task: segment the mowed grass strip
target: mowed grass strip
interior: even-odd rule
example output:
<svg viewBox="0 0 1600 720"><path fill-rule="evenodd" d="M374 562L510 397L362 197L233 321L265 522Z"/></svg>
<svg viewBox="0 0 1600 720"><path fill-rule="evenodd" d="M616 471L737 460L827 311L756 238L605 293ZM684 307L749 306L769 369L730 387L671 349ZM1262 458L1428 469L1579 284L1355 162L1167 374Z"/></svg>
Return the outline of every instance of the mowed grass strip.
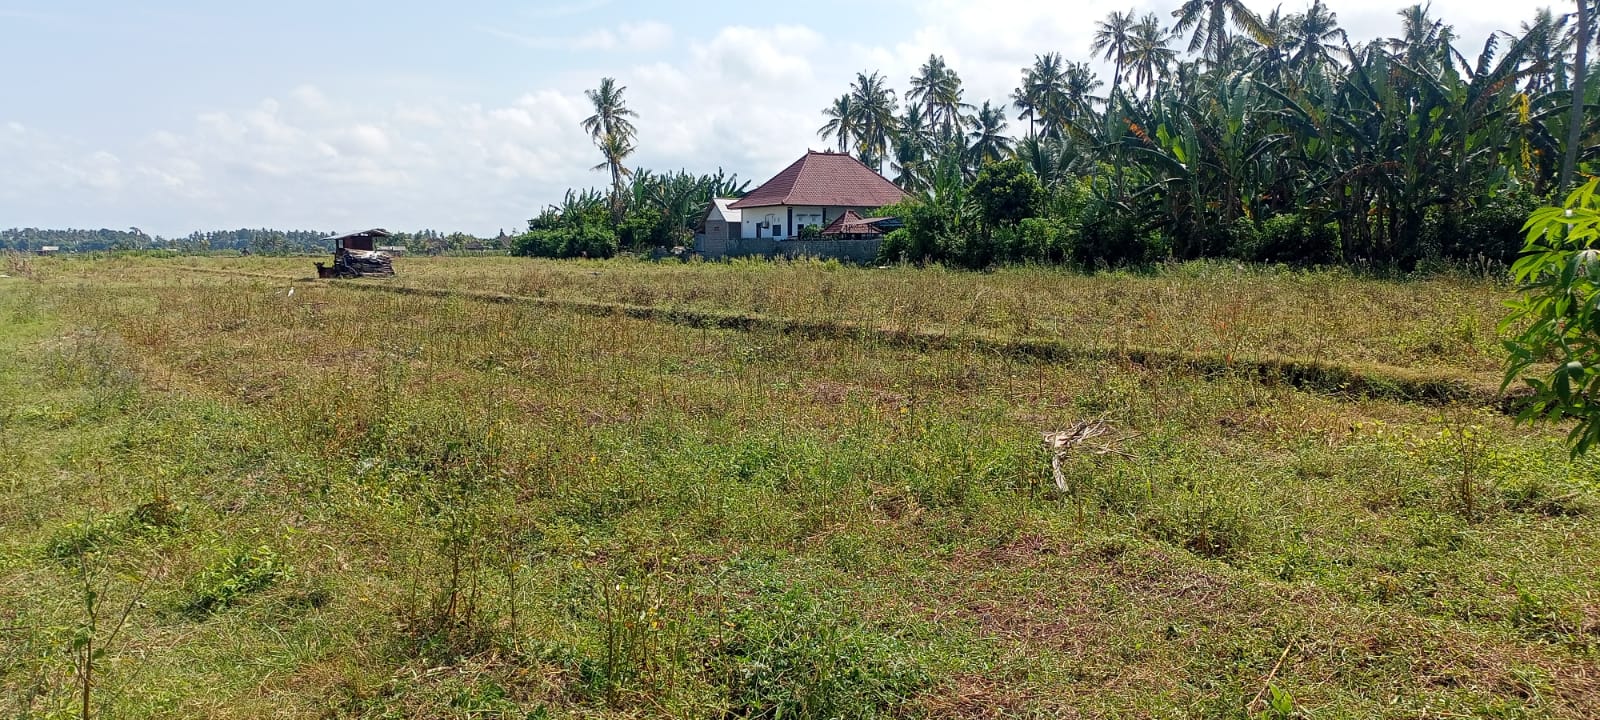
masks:
<svg viewBox="0 0 1600 720"><path fill-rule="evenodd" d="M1201 262L1164 266L1150 272L1117 271L1088 274L1048 267L1011 267L983 273L909 267L863 268L816 262L657 263L637 261L554 261L519 258L403 258L397 261L399 277L388 283L537 297L756 314L912 330L979 331L1005 337L1037 337L1069 341L1080 346L1134 346L1219 356L1268 356L1466 373L1496 381L1503 357L1496 328L1509 293L1496 276L1444 272L1405 280L1373 279L1342 270L1306 270ZM312 271L305 258L205 259L205 266L306 277Z"/></svg>
<svg viewBox="0 0 1600 720"><path fill-rule="evenodd" d="M1005 335L973 326L952 331L909 328L897 324L794 318L739 311L696 309L671 305L649 306L607 301L524 296L459 288L445 288L355 280L341 282L360 290L444 297L454 296L495 303L517 303L594 315L618 315L701 327L796 334L819 338L870 340L926 350L959 348L1050 361L1073 359L1110 360L1210 374L1224 373L1253 376L1268 384L1283 384L1324 393L1387 398L1438 404L1467 402L1512 411L1516 402L1488 380L1455 371L1424 370L1367 363L1288 358L1268 355L1197 353L1155 346L1077 339ZM295 281L299 278L205 267L182 267L187 271Z"/></svg>
<svg viewBox="0 0 1600 720"><path fill-rule="evenodd" d="M1322 717L1413 717L1425 714L1584 717L1594 705L1600 544L1593 527L1594 463L1566 461L1557 429L1517 428L1493 413L1309 393L1244 378L1085 357L1050 363L969 347L913 347L763 330L733 331L422 295L373 295L347 286L191 276L113 265L0 289L7 312L38 318L3 377L7 393L37 406L4 427L6 447L32 447L7 471L3 614L25 629L0 674L7 700L41 711L71 702L57 633L77 622L71 557L87 556L110 598L143 597L121 644L110 647L100 696L115 716L465 717L795 716L1236 716L1262 710L1267 678L1301 710ZM1107 420L1115 453L1068 457L1066 492L1056 489L1038 434L1087 417Z"/></svg>

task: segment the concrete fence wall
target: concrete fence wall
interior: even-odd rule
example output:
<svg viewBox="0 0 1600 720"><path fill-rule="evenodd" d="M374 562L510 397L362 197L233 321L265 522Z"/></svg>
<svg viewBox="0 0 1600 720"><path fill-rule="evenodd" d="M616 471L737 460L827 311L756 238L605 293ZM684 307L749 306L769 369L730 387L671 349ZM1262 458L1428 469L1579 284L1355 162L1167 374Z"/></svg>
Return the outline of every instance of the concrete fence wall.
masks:
<svg viewBox="0 0 1600 720"><path fill-rule="evenodd" d="M876 260L882 239L862 240L782 240L746 238L721 242L707 242L701 237L696 237L695 251L710 260L737 257L799 258L836 259L845 262L870 263Z"/></svg>

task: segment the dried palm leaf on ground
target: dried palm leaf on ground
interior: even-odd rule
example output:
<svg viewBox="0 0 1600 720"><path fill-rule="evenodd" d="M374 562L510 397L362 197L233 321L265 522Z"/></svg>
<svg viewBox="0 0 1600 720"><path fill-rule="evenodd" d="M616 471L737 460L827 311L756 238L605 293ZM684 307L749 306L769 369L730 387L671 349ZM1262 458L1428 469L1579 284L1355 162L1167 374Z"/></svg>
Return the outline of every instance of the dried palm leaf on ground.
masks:
<svg viewBox="0 0 1600 720"><path fill-rule="evenodd" d="M1040 433L1046 448L1052 452L1051 466L1055 483L1061 492L1070 492L1062 467L1065 459L1075 451L1096 455L1116 454L1131 458L1131 455L1116 448L1112 441L1100 440L1112 432L1108 424L1101 420L1077 421L1064 431Z"/></svg>

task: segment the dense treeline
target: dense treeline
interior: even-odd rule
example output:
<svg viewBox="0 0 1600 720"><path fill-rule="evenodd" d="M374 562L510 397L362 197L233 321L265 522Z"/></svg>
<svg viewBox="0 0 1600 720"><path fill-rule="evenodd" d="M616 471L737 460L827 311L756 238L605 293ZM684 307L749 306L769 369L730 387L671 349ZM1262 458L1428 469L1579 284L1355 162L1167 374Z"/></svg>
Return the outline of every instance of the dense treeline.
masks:
<svg viewBox="0 0 1600 720"><path fill-rule="evenodd" d="M881 168L916 199L892 210L907 221L885 244L885 259L933 260L971 266L1010 261L1125 263L1167 258L1223 257L1301 263L1365 261L1406 266L1434 257L1511 259L1521 246L1518 230L1529 211L1556 190L1580 66L1571 60L1581 34L1574 19L1542 9L1515 33L1497 33L1473 53L1458 47L1453 29L1424 5L1403 9L1398 36L1355 43L1338 27L1336 15L1320 0L1299 13L1258 15L1239 0L1188 0L1173 13L1170 27L1154 14L1113 13L1098 24L1092 50L1114 67L1110 84L1057 53L1038 55L1008 101L1022 123L1023 137L1011 138L1001 103L970 104L957 72L933 55L911 79L903 101L878 72L860 73L848 92L827 108L819 136ZM1577 128L1582 162L1594 159L1595 113L1587 112ZM1591 82L1584 107L1600 98Z"/></svg>
<svg viewBox="0 0 1600 720"><path fill-rule="evenodd" d="M322 239L330 233L300 230L283 231L264 228L195 232L185 237L157 243L157 247L168 247L184 252L235 251L264 255L275 255L330 250L329 244Z"/></svg>
<svg viewBox="0 0 1600 720"><path fill-rule="evenodd" d="M0 231L0 249L28 252L51 246L66 252L82 252L148 250L169 250L186 253L229 252L246 252L259 255L276 255L331 252L333 246L324 239L334 233L321 231L257 229L198 231L180 238L151 236L136 228L125 230L110 230L13 228ZM499 237L486 239L459 232L446 233L429 228L412 232L396 232L386 244L405 247L408 252L432 254L505 250L511 245L511 238L502 232Z"/></svg>
<svg viewBox="0 0 1600 720"><path fill-rule="evenodd" d="M0 230L0 250L35 251L44 247L53 246L69 251L91 251L152 248L154 239L135 228L124 230L98 229L60 229L12 228Z"/></svg>
<svg viewBox="0 0 1600 720"><path fill-rule="evenodd" d="M1090 51L1113 67L1109 83L1057 51L1036 55L1009 97L975 103L941 55L930 56L899 95L880 72L864 72L826 109L819 137L882 171L914 198L887 211L907 222L885 242L883 260L935 261L975 267L1018 261L1098 265L1209 257L1305 264L1363 262L1406 268L1428 258L1512 259L1520 247L1519 228L1529 212L1596 160L1598 83L1585 83L1595 0L1574 0L1582 13L1537 12L1517 30L1493 34L1480 48L1462 47L1453 28L1424 4L1400 10L1395 36L1356 42L1339 27L1337 15L1321 0L1297 12L1257 13L1242 0L1185 0L1168 16L1115 11L1097 24ZM626 170L636 134L622 87L609 77L588 94L596 112L584 122L613 181L609 196L593 191L569 193L564 203L542 212L519 242L520 252L553 256L608 255L619 245L685 243L693 221L647 202L639 187L662 178ZM699 192L693 208L702 212L711 195Z"/></svg>

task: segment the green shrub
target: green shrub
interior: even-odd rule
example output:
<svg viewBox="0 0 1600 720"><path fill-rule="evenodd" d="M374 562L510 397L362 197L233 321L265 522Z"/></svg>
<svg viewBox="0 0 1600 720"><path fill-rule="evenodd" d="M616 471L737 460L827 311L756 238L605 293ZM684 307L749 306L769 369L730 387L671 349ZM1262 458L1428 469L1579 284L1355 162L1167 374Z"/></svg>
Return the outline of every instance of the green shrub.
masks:
<svg viewBox="0 0 1600 720"><path fill-rule="evenodd" d="M1289 213L1270 218L1260 223L1257 250L1252 259L1269 262L1280 262L1301 265L1329 264L1338 261L1341 255L1337 223L1317 223L1299 214Z"/></svg>
<svg viewBox="0 0 1600 720"><path fill-rule="evenodd" d="M530 220L528 232L516 238L512 251L514 255L562 258L582 257L605 258L614 256L619 248L618 234L612 223L608 203L599 193L589 192L575 194L569 191L562 205L545 209L539 216ZM629 219L635 222L629 226L629 240L639 240L635 234L660 230L661 218L639 217Z"/></svg>
<svg viewBox="0 0 1600 720"><path fill-rule="evenodd" d="M669 216L661 212L635 208L628 213L616 230L616 241L620 247L638 251L653 247L662 247L676 245L682 239L676 236L674 227ZM589 257L609 257L592 253ZM604 227L597 224L588 227Z"/></svg>
<svg viewBox="0 0 1600 720"><path fill-rule="evenodd" d="M880 264L892 264L909 260L910 235L906 229L902 228L887 233L880 244L876 262Z"/></svg>
<svg viewBox="0 0 1600 720"><path fill-rule="evenodd" d="M288 576L290 569L286 562L271 548L263 546L252 549L240 549L229 552L221 560L210 565L191 581L191 598L184 608L190 616L205 617L230 606L247 596L265 589Z"/></svg>
<svg viewBox="0 0 1600 720"><path fill-rule="evenodd" d="M517 238L513 250L514 254L526 256L561 258L587 257L592 258L607 258L615 255L619 247L617 235L608 228L600 225L587 224L577 228L561 228L531 231Z"/></svg>
<svg viewBox="0 0 1600 720"><path fill-rule="evenodd" d="M1227 257L1235 259L1248 261L1257 259L1260 254L1261 236L1254 221L1242 217L1223 227L1222 232L1224 243L1224 252Z"/></svg>
<svg viewBox="0 0 1600 720"><path fill-rule="evenodd" d="M983 222L989 227L996 229L1003 226L1013 226L1027 218L1034 217L1044 193L1038 180L1021 160L1011 159L986 165L971 186L970 193L981 213Z"/></svg>
<svg viewBox="0 0 1600 720"><path fill-rule="evenodd" d="M1082 220L1079 240L1074 249L1074 261L1087 267L1102 265L1115 266L1142 263L1161 258L1169 249L1163 237L1143 229L1138 221L1125 211L1100 200L1091 200L1085 209Z"/></svg>
<svg viewBox="0 0 1600 720"><path fill-rule="evenodd" d="M1482 258L1508 264L1515 261L1524 244L1523 226L1529 216L1540 204L1538 200L1525 192L1512 192L1480 200L1473 206L1432 208L1425 219L1421 241L1424 250L1451 259L1471 259Z"/></svg>
<svg viewBox="0 0 1600 720"><path fill-rule="evenodd" d="M884 208L880 212L886 215L900 218L905 227L890 233L891 237L880 250L880 257L889 261L906 261L918 263L948 261L962 254L965 239L959 218L947 208L913 200Z"/></svg>
<svg viewBox="0 0 1600 720"><path fill-rule="evenodd" d="M1064 220L1040 217L1023 219L1013 230L1008 240L1007 253L1010 258L1021 261L1057 264L1070 261L1073 255L1075 235L1070 224Z"/></svg>

